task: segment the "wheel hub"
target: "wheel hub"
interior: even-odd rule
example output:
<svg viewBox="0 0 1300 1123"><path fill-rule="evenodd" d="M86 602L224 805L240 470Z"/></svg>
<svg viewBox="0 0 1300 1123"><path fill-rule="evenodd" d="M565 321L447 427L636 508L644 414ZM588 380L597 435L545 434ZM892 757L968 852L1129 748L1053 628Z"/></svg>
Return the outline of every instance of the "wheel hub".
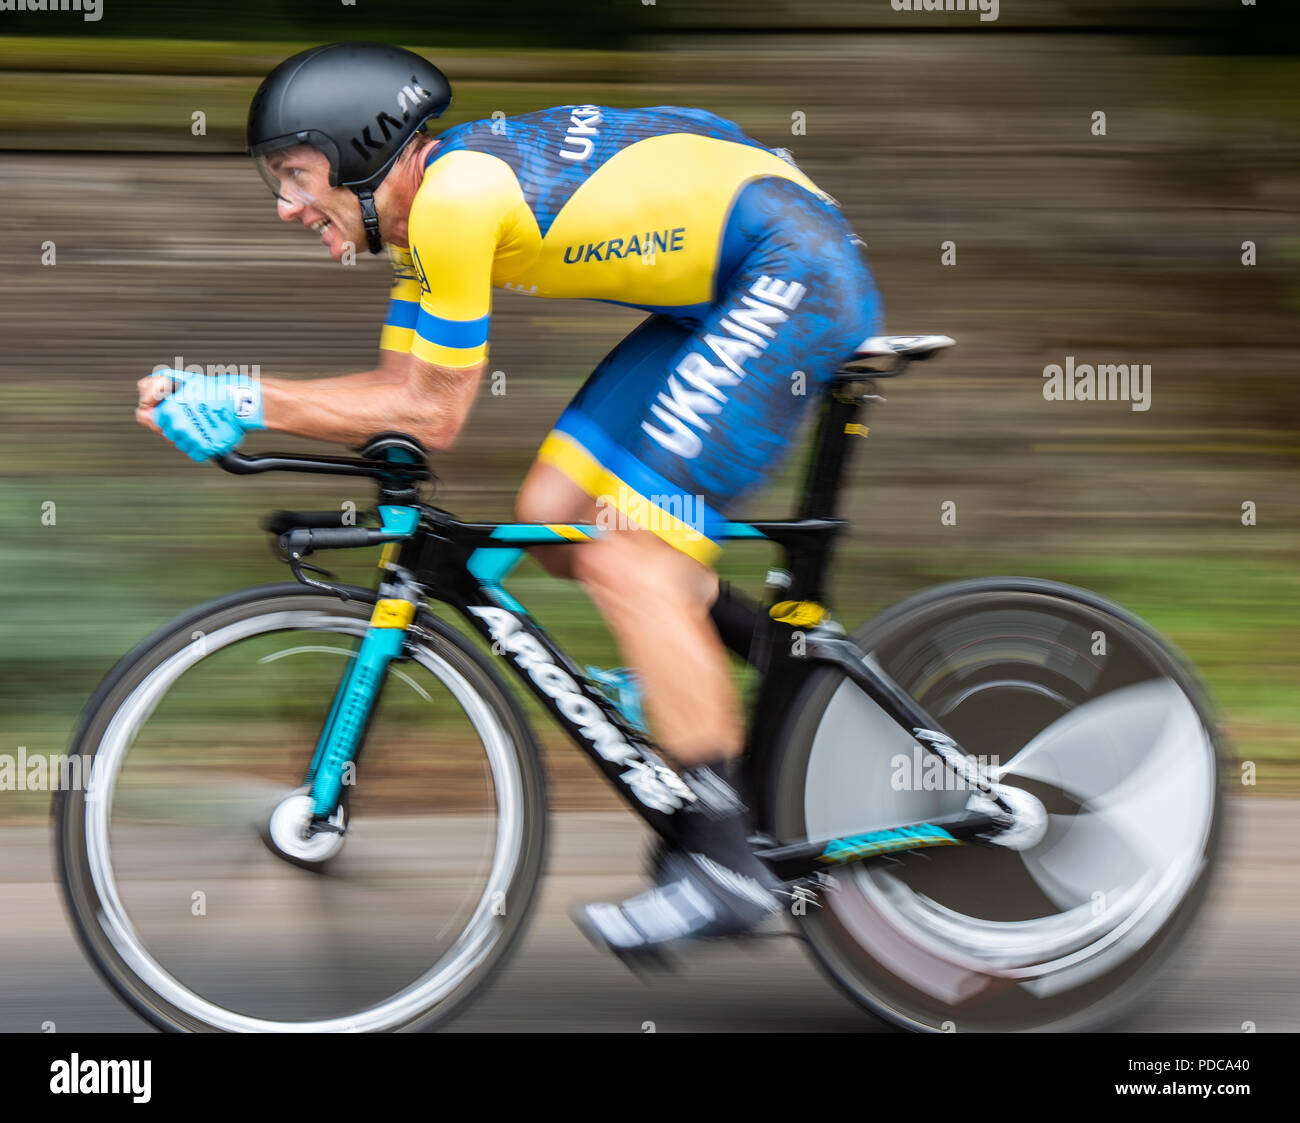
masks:
<svg viewBox="0 0 1300 1123"><path fill-rule="evenodd" d="M993 793L1011 809L1011 825L988 838L991 843L1015 850L1026 850L1036 846L1043 838L1048 828L1048 815L1043 803L1036 797L1024 789L995 783ZM995 814L1004 814L1003 808L983 795L975 794L967 803L967 809Z"/></svg>
<svg viewBox="0 0 1300 1123"><path fill-rule="evenodd" d="M280 802L272 812L268 827L269 840L273 848L289 859L312 864L323 863L336 855L343 845L345 837L345 814L341 805L327 822L337 830L313 830L313 801L306 789L299 789Z"/></svg>

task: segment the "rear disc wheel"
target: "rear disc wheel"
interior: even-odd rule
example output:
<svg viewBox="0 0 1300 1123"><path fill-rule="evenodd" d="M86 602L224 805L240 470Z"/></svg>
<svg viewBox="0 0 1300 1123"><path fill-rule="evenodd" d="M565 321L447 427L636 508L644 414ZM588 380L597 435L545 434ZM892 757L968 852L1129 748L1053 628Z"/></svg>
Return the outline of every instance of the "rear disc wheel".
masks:
<svg viewBox="0 0 1300 1123"><path fill-rule="evenodd" d="M1217 737L1199 687L1177 656L1141 622L1089 593L1047 582L997 578L943 587L892 608L856 633L856 641L1003 784L1030 795L1047 813L1046 830L1038 842L1019 851L987 844L899 853L894 861L849 865L827 875L821 909L808 909L802 927L818 960L849 995L896 1024L912 1029L973 1031L1079 1029L1117 1018L1167 959L1202 901L1222 829ZM792 719L777 768L772 823L778 838L829 838L961 812L973 794L840 673L824 670L809 682Z"/></svg>

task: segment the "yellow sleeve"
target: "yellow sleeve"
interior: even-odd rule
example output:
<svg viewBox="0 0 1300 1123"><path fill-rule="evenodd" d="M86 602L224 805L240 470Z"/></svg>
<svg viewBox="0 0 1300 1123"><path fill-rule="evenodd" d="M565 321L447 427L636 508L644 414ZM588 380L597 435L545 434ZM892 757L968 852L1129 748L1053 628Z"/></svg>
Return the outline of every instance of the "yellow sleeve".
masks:
<svg viewBox="0 0 1300 1123"><path fill-rule="evenodd" d="M528 207L514 172L501 158L481 152L458 150L436 160L430 167L412 205L408 222L411 258L421 292L410 351L420 359L446 367L464 368L486 359L493 264L499 243Z"/></svg>
<svg viewBox="0 0 1300 1123"><path fill-rule="evenodd" d="M388 250L393 266L393 278L387 315L381 334L380 349L406 353L411 350L420 304L421 290L419 281L414 271L412 255L408 249L389 246Z"/></svg>

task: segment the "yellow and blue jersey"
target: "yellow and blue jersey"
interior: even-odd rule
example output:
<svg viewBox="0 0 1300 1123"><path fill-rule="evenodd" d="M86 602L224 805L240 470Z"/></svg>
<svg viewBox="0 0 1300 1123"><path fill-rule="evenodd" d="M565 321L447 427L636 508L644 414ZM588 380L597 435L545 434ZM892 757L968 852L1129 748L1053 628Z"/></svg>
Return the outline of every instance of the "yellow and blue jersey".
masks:
<svg viewBox="0 0 1300 1123"><path fill-rule="evenodd" d="M431 153L409 215L409 248L390 248L395 277L380 346L447 367L469 367L486 358L492 288L509 288L535 297L609 300L686 319L703 312L717 299L719 283L750 248L728 237L728 217L744 185L760 178L786 179L818 195L823 194L801 171L724 119L702 110L673 107L622 109L586 105L559 107L516 117L471 122L443 133Z"/></svg>

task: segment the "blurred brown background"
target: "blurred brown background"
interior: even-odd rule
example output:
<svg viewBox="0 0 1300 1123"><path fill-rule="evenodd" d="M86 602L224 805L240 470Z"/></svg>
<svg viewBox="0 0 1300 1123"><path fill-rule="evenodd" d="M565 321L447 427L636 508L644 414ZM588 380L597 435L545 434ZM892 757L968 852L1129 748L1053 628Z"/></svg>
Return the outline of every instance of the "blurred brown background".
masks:
<svg viewBox="0 0 1300 1123"><path fill-rule="evenodd" d="M898 13L882 3L629 3L593 12L576 3L495 5L487 28L479 6L399 4L339 9L325 20L292 3L171 6L106 2L99 22L71 13L13 16L0 43L0 287L0 466L3 751L62 752L78 708L114 659L182 607L248 583L285 579L255 524L266 509L370 502L369 494L287 477L239 480L190 461L133 423L134 380L163 362L258 364L263 375L330 375L371 367L387 297L386 264L369 258L341 268L304 232L280 225L264 187L239 151L247 102L261 75L287 53L329 38L390 38L423 51L450 75L457 95L445 124L566 103L699 105L733 119L766 144L784 146L841 205L867 243L892 333L949 333L959 349L891 384L853 469L847 511L856 529L840 554L834 612L852 626L900 596L945 579L1008 572L1070 580L1118 600L1165 632L1204 673L1240 757L1258 762L1260 791L1300 788L1297 742L1297 344L1300 66L1279 50L1291 21L1275 5L1002 3L995 22L971 13ZM438 459L441 504L464 517L508 518L514 490L552 421L600 357L638 321L628 310L497 294L490 366L507 374L505 396L484 395L459 447ZM1152 365L1151 404L1044 401L1042 369L1074 360ZM524 568L511 587L581 660L618 660L585 598ZM613 805L586 765L548 731L560 805ZM770 559L760 547L734 547L722 571L755 590ZM798 456L750 512L784 513L797 478ZM301 442L260 434L251 448L291 448ZM337 568L366 582L369 557ZM940 504L957 502L957 526L941 525ZM956 265L940 263L945 241L955 243ZM1094 112L1106 113L1106 135L1093 135Z"/></svg>

